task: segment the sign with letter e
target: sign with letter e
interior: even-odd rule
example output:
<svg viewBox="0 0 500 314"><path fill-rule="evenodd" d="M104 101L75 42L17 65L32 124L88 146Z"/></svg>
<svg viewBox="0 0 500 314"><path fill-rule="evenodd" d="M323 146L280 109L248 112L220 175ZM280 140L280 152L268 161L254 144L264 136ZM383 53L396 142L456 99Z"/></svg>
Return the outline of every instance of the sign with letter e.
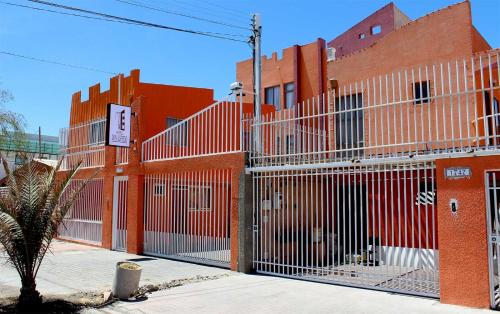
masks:
<svg viewBox="0 0 500 314"><path fill-rule="evenodd" d="M130 107L109 103L107 109L106 132L106 145L111 146L126 147L130 147L130 131L131 111Z"/></svg>

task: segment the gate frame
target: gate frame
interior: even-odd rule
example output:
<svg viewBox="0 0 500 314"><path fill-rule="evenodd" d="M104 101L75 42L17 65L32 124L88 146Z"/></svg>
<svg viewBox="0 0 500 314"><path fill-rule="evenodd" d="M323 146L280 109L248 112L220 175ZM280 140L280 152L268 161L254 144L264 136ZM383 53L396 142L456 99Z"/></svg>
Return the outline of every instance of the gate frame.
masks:
<svg viewBox="0 0 500 314"><path fill-rule="evenodd" d="M112 234L111 249L115 251L120 251L127 252L127 245L128 221L127 208L125 208L125 216L126 214L125 221L125 236L124 247L123 249L117 248L116 243L117 239L118 215L118 199L119 195L118 190L120 180L121 181L127 181L127 193L123 196L127 204L128 202L128 185L129 175L123 175L121 176L113 176L113 192L112 215Z"/></svg>
<svg viewBox="0 0 500 314"><path fill-rule="evenodd" d="M494 271L492 243L490 242L492 234L491 225L492 223L491 210L490 206L491 202L489 190L490 190L489 179L489 174L496 172L500 173L500 169L489 169L484 171L484 180L485 184L484 189L485 193L486 207L487 238L488 254L487 258L488 260L488 270L489 288L490 304L490 308L494 310L498 309L495 303L495 287L494 278L495 276ZM500 186L495 188L500 190ZM498 251L497 253L497 259L498 257ZM495 244L498 246L500 244Z"/></svg>

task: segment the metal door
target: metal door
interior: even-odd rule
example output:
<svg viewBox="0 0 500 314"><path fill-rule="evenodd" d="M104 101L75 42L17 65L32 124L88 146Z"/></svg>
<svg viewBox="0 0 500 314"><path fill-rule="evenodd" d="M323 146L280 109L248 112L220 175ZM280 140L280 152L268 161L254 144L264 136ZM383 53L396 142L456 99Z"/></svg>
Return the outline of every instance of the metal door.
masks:
<svg viewBox="0 0 500 314"><path fill-rule="evenodd" d="M128 186L128 176L118 176L114 178L113 210L113 229L112 246L113 250L122 251L126 251L127 245L127 208Z"/></svg>
<svg viewBox="0 0 500 314"><path fill-rule="evenodd" d="M500 279L499 272L500 260L499 258L500 242L500 171L486 172L486 188L487 210L488 236L488 250L489 256L488 260L489 266L490 292L490 303L492 308L496 309L500 309L500 293L499 289Z"/></svg>

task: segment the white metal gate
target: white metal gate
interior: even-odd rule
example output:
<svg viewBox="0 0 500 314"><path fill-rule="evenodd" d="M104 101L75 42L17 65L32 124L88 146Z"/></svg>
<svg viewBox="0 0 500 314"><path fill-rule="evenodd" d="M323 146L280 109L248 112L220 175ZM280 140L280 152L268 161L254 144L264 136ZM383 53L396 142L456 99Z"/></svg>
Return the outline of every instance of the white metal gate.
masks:
<svg viewBox="0 0 500 314"><path fill-rule="evenodd" d="M499 268L500 264L500 258L499 254L500 246L500 171L486 172L486 185L487 211L488 233L489 272L490 286L490 303L492 308L496 309L500 309L500 290L499 286L500 282Z"/></svg>
<svg viewBox="0 0 500 314"><path fill-rule="evenodd" d="M439 277L436 204L435 167L433 162L370 165L327 168L313 167L296 170L267 170L253 173L254 201L254 267L258 272L297 278L435 297L439 297Z"/></svg>
<svg viewBox="0 0 500 314"><path fill-rule="evenodd" d="M118 176L114 178L113 206L113 227L112 246L113 250L126 251L127 247L127 209L128 187L128 176Z"/></svg>
<svg viewBox="0 0 500 314"><path fill-rule="evenodd" d="M230 224L231 202L231 169L217 169L177 173L147 174L145 179L144 242L144 253L154 255L226 267L230 266Z"/></svg>
<svg viewBox="0 0 500 314"><path fill-rule="evenodd" d="M58 234L60 238L82 241L97 245L101 245L102 237L102 225L103 201L102 197L103 183L103 179L94 179L90 180L78 196L73 205L67 213L62 223L58 229ZM64 197L71 195L71 192L80 187L86 181L81 179L75 179L70 182Z"/></svg>

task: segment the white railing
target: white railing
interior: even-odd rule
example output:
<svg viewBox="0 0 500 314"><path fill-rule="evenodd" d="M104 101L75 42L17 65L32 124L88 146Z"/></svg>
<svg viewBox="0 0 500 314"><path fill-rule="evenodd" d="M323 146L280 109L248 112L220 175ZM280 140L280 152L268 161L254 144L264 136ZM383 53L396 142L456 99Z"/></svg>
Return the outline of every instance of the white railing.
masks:
<svg viewBox="0 0 500 314"><path fill-rule="evenodd" d="M116 150L116 163L117 165L128 164L129 160L129 148L125 147L117 147Z"/></svg>
<svg viewBox="0 0 500 314"><path fill-rule="evenodd" d="M158 134L150 138L142 143L142 161L152 161L191 157L220 154L241 151L243 142L241 129L242 115L242 103L237 101L232 98L227 98L226 100L217 102Z"/></svg>
<svg viewBox="0 0 500 314"><path fill-rule="evenodd" d="M467 153L500 149L500 115L499 106L500 94L498 65L500 60L498 50L466 59L398 71L349 84L299 104L295 108L281 113L263 115L259 121L252 123L250 133L259 135L257 142L252 140L251 157L253 165L264 166L304 163L341 162L355 162L363 159L394 158L411 158L420 156Z"/></svg>
<svg viewBox="0 0 500 314"><path fill-rule="evenodd" d="M81 161L84 168L104 166L105 160L105 152L104 148L105 140L105 135L106 119L98 119L92 121L60 130L60 137L66 146L62 152L64 155L64 159L61 168L63 170L71 169L77 163Z"/></svg>
<svg viewBox="0 0 500 314"><path fill-rule="evenodd" d="M59 238L82 241L100 245L102 240L102 230L103 200L102 196L103 186L103 179L92 179L81 192L73 205L67 213L63 221L58 230ZM76 179L71 181L66 193L62 197L67 197L73 190L78 188L86 180Z"/></svg>

